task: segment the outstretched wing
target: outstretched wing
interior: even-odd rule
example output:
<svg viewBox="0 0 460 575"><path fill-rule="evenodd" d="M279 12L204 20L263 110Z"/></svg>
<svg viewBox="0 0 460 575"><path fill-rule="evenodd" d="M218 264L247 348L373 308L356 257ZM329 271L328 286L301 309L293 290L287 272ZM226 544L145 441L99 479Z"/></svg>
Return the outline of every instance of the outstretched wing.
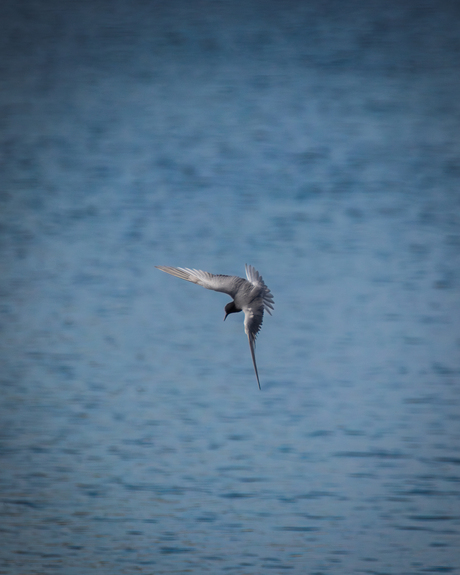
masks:
<svg viewBox="0 0 460 575"><path fill-rule="evenodd" d="M257 366L255 356L255 340L252 339L250 335L248 335L249 345L251 353L253 363L254 367L259 390L261 390Z"/></svg>
<svg viewBox="0 0 460 575"><path fill-rule="evenodd" d="M238 287L238 280L241 282L246 280L244 280L235 276L221 275L215 275L205 271L186 268L180 268L164 266L154 266L158 269L164 272L182 279L202 286L207 289L225 293L233 297L234 297Z"/></svg>
<svg viewBox="0 0 460 575"><path fill-rule="evenodd" d="M271 315L271 312L274 308L274 301L273 296L269 288L265 284L262 277L256 269L252 265L245 264L246 275L249 282L258 287L262 289L263 308Z"/></svg>
<svg viewBox="0 0 460 575"><path fill-rule="evenodd" d="M250 350L259 389L261 389L255 355L255 343L257 335L261 328L263 320L264 306L263 298L259 297L252 301L250 306L243 309L245 315L244 328L248 337Z"/></svg>

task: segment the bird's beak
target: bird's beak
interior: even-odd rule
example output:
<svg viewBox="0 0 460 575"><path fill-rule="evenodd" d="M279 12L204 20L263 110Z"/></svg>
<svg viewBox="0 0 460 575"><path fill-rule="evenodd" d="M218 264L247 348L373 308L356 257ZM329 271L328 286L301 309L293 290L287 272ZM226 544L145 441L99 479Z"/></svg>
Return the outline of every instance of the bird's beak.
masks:
<svg viewBox="0 0 460 575"><path fill-rule="evenodd" d="M224 322L229 314L227 312L223 320Z"/></svg>

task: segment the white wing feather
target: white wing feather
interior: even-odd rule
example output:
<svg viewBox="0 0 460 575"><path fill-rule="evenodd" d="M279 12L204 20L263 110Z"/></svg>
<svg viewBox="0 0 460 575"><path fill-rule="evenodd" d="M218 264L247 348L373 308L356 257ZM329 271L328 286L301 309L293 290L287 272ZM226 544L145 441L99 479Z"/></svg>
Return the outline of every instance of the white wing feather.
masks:
<svg viewBox="0 0 460 575"><path fill-rule="evenodd" d="M154 266L158 269L164 272L190 282L200 285L204 288L220 292L226 293L232 297L234 297L243 278L238 278L234 276L222 275L216 275L200 270L185 268L180 268L165 266Z"/></svg>
<svg viewBox="0 0 460 575"><path fill-rule="evenodd" d="M274 301L273 296L269 288L265 284L262 277L256 269L252 265L245 264L246 275L249 282L256 286L261 288L262 292L263 305L265 310L271 315L271 312L274 308Z"/></svg>

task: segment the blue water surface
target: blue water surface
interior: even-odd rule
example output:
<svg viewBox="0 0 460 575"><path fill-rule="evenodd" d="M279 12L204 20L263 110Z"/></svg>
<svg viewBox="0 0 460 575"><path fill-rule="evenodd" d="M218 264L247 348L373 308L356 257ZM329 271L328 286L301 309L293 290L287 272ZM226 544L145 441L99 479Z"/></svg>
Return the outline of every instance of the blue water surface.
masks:
<svg viewBox="0 0 460 575"><path fill-rule="evenodd" d="M459 10L454 2L214 2L6 1L1 6L0 77L0 229L1 425L0 448L0 574L38 575L211 573L323 575L460 573L460 401L460 139ZM266 317L256 347L262 391L258 390L240 313L222 321L228 297L159 272L154 265L181 266L243 276L245 262L259 270L275 297L275 314Z"/></svg>

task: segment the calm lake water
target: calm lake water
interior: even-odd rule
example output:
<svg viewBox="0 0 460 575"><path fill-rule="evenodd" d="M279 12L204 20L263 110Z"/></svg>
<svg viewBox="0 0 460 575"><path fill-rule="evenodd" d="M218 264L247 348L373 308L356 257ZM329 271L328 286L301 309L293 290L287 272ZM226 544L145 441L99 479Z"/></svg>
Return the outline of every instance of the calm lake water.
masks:
<svg viewBox="0 0 460 575"><path fill-rule="evenodd" d="M215 573L320 575L460 573L460 405L460 134L459 11L455 3L342 2L116 2L45 3L5 1L1 9L0 325L1 329L0 474L0 574L34 575ZM181 266L243 276L245 262L257 267L275 296L275 314L266 317L258 341L257 354L262 392L257 387L240 313L222 321L228 297L163 274L154 265Z"/></svg>

